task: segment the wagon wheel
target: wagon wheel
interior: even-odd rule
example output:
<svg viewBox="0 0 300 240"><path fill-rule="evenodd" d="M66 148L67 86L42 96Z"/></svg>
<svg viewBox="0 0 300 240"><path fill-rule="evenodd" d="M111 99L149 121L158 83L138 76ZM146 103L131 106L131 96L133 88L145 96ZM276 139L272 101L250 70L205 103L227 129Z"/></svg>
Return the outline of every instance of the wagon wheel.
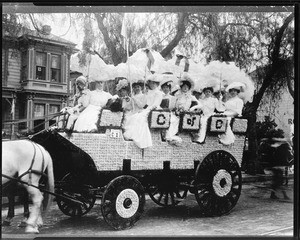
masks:
<svg viewBox="0 0 300 240"><path fill-rule="evenodd" d="M151 199L157 204L164 207L169 207L178 205L180 202L186 198L188 189L185 187L180 186L180 184L174 176L170 174L164 174L160 176L162 177L156 177L157 180L153 182L153 181L147 184L147 191Z"/></svg>
<svg viewBox="0 0 300 240"><path fill-rule="evenodd" d="M80 204L69 201L63 198L61 198L57 197L56 201L59 208L64 214L73 217L80 217L86 214L91 210L94 205L96 200L96 196L88 191L89 190L83 188L79 190L78 188L76 189L72 186L78 186L74 178L71 174L68 174L63 177L62 181L69 187L64 188L57 191L58 194L61 194L74 199L83 203L84 204Z"/></svg>
<svg viewBox="0 0 300 240"><path fill-rule="evenodd" d="M210 153L204 159L202 163L198 166L196 171L195 188L195 195L196 199L204 214L208 216L220 216L229 212L236 204L238 200L241 193L241 188L242 184L241 173L240 168L237 162L233 156L227 152L222 150L218 150Z"/></svg>
<svg viewBox="0 0 300 240"><path fill-rule="evenodd" d="M106 188L103 194L101 206L101 209L104 220L112 227L117 230L121 230L130 228L139 220L141 216L144 211L145 199L144 189L140 182L135 178L131 176L124 175L116 178L111 181Z"/></svg>

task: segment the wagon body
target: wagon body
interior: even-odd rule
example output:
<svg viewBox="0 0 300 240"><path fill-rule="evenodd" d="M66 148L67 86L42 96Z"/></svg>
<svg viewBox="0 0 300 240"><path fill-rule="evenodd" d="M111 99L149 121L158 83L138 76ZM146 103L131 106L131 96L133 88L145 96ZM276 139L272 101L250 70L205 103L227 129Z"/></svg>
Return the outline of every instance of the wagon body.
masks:
<svg viewBox="0 0 300 240"><path fill-rule="evenodd" d="M241 189L241 175L240 168L242 160L247 124L247 120L242 118L231 119L231 127L235 136L235 142L227 146L219 142L218 135L225 132L227 118L223 116L211 116L208 121L205 142L201 144L193 142L193 132L197 131L200 124L200 117L189 113L181 117L179 137L183 140L180 144L171 144L164 139L165 133L169 125L169 112L150 111L149 120L153 146L141 150L133 141L124 139L121 126L124 119L123 113L113 113L108 110L102 110L98 122L98 131L94 133L73 132L69 133L62 131L51 130L35 135L32 139L45 147L50 153L54 162L54 172L57 183L57 188L60 193L74 196L77 201L82 201L85 206L80 208L62 199L58 199L58 205L65 214L72 216L83 215L91 209L97 197L101 197L101 207L103 216L106 222L116 229L124 229L132 226L141 216L145 202L144 191L147 191L152 200L160 206L168 207L177 205L186 197L188 192L195 194L198 203L205 214L210 216L227 214L235 205L240 195Z"/></svg>
<svg viewBox="0 0 300 240"><path fill-rule="evenodd" d="M243 151L245 140L245 135L236 135L235 143L228 146L221 144L217 135L208 133L204 144L198 144L192 141L192 137L189 133L185 132L178 135L183 139L182 144L174 145L170 144L166 141L162 141L161 130L152 130L151 133L153 144L153 146L149 148L141 149L132 141L127 141L123 139L122 130L108 129L105 133L101 134L97 133L74 133L68 136L66 133L61 133L61 135L90 155L94 161L98 171L115 171L122 170L124 166L124 159L130 159L131 171L140 170L161 170L164 166L164 162L170 162L170 168L175 170L194 169L195 161L201 162L209 153L215 150L223 150L232 154L235 158L241 167Z"/></svg>

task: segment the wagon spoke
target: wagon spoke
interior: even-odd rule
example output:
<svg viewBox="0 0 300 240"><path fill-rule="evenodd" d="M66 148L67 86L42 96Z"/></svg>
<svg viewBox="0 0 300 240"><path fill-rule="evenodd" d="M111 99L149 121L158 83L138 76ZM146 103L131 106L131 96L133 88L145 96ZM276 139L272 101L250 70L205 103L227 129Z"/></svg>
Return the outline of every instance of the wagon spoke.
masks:
<svg viewBox="0 0 300 240"><path fill-rule="evenodd" d="M174 193L172 192L170 193L172 205L175 205Z"/></svg>
<svg viewBox="0 0 300 240"><path fill-rule="evenodd" d="M165 196L164 201L167 206L168 204L168 192L165 192Z"/></svg>
<svg viewBox="0 0 300 240"><path fill-rule="evenodd" d="M159 198L157 199L159 203L160 201L161 203L161 200L163 196L163 192L160 192Z"/></svg>
<svg viewBox="0 0 300 240"><path fill-rule="evenodd" d="M80 207L78 207L78 212L77 210L78 215L82 215L83 211L82 213L82 208ZM86 207L85 209L87 209ZM85 204L85 206L86 206L86 205Z"/></svg>

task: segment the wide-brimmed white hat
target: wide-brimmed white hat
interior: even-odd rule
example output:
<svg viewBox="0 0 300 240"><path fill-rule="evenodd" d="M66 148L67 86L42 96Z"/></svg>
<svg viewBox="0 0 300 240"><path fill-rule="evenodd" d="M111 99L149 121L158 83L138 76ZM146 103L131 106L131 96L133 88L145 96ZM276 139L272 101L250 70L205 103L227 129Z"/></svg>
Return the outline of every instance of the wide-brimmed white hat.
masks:
<svg viewBox="0 0 300 240"><path fill-rule="evenodd" d="M186 73L185 72L179 80L179 86L181 87L183 82L186 81L188 81L191 85L190 91L191 90L194 88L195 84L194 80Z"/></svg>
<svg viewBox="0 0 300 240"><path fill-rule="evenodd" d="M86 85L87 81L87 79L83 76L78 76L80 77L76 78L76 83L80 82L81 83L85 85Z"/></svg>
<svg viewBox="0 0 300 240"><path fill-rule="evenodd" d="M177 79L176 76L175 76L171 73L163 73L162 76L162 81L160 82L160 86L164 85L164 84L168 83L171 85L171 89L172 87L175 83Z"/></svg>
<svg viewBox="0 0 300 240"><path fill-rule="evenodd" d="M120 80L119 80L118 84L116 86L116 90L118 91L124 88L127 88L129 85L129 83L127 79L122 79Z"/></svg>
<svg viewBox="0 0 300 240"><path fill-rule="evenodd" d="M233 82L227 86L226 90L228 93L230 89L234 89L238 90L242 92L246 89L246 85L244 83L240 82Z"/></svg>
<svg viewBox="0 0 300 240"><path fill-rule="evenodd" d="M151 81L158 83L160 83L162 80L162 76L160 75L154 74L152 74L148 76L147 75L146 82Z"/></svg>

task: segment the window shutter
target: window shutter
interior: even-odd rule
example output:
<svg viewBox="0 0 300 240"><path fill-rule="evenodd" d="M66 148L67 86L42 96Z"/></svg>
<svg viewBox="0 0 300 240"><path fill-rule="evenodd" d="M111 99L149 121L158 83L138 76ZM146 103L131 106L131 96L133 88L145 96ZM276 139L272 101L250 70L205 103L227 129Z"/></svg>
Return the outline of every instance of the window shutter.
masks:
<svg viewBox="0 0 300 240"><path fill-rule="evenodd" d="M46 81L51 81L51 54L49 53L47 53L47 57L46 68Z"/></svg>
<svg viewBox="0 0 300 240"><path fill-rule="evenodd" d="M32 48L28 50L29 55L28 62L29 63L28 66L28 79L30 79L31 80L36 78L35 69L36 69L35 58L35 52L33 48Z"/></svg>

